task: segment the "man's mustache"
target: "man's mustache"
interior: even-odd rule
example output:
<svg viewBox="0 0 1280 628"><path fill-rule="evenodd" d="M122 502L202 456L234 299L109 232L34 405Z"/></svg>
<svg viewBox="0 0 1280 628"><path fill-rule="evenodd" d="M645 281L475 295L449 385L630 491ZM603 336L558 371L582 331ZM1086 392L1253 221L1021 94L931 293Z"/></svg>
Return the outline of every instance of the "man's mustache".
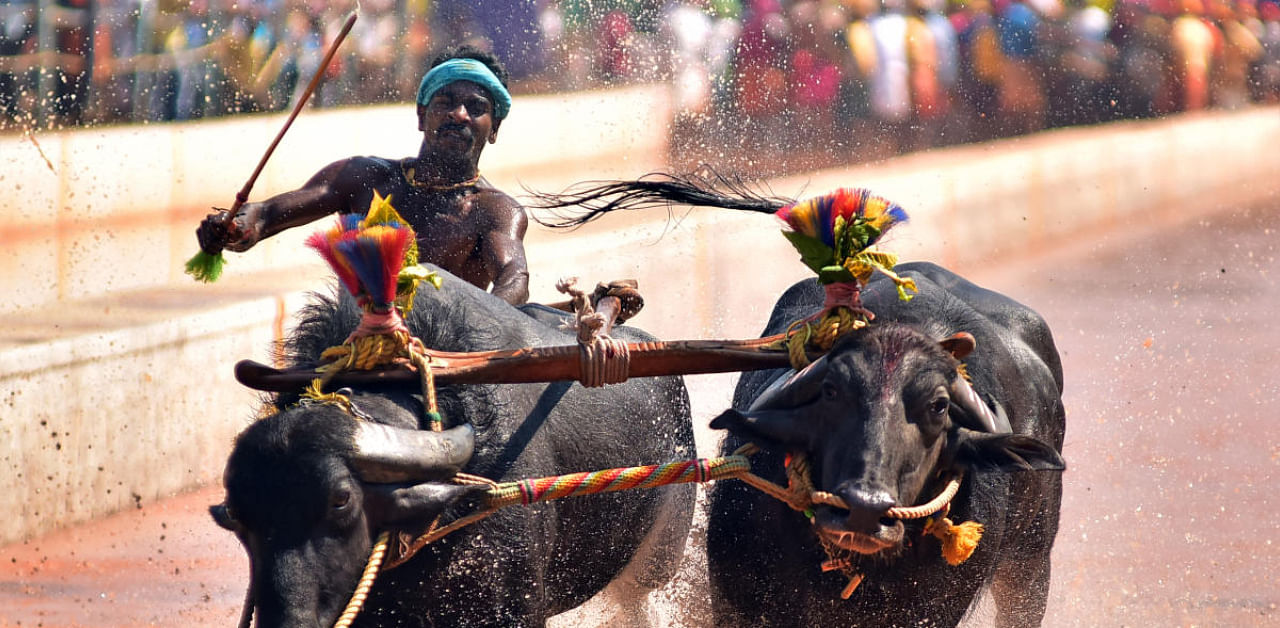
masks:
<svg viewBox="0 0 1280 628"><path fill-rule="evenodd" d="M470 139L472 135L471 129L465 125L457 123L446 123L437 128L437 135L452 132L456 132L460 135L468 139Z"/></svg>

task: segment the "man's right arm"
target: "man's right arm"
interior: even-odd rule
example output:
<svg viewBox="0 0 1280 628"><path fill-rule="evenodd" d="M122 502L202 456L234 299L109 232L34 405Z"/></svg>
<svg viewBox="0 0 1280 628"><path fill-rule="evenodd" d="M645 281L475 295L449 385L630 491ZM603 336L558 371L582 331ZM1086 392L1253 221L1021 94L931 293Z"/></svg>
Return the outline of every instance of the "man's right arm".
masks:
<svg viewBox="0 0 1280 628"><path fill-rule="evenodd" d="M296 190L283 193L260 202L246 203L239 209L230 230L223 227L223 212L209 214L197 230L197 236L203 249L222 248L239 252L246 251L259 241L289 228L307 224L325 216L343 211L349 206L351 190L347 189L351 177L348 171L351 159L344 159L328 165L311 178L304 186Z"/></svg>

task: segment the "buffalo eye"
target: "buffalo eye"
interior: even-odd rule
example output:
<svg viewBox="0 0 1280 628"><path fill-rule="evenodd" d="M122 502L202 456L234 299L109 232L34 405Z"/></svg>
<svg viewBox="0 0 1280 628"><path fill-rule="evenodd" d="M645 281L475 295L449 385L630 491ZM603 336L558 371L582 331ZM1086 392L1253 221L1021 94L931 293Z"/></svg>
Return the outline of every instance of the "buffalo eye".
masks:
<svg viewBox="0 0 1280 628"><path fill-rule="evenodd" d="M330 507L335 511L345 511L350 505L352 501L352 492L349 488L343 487L334 490L330 496Z"/></svg>
<svg viewBox="0 0 1280 628"><path fill-rule="evenodd" d="M835 400L839 394L836 386L829 382L824 382L821 387L821 393L824 399L829 400Z"/></svg>
<svg viewBox="0 0 1280 628"><path fill-rule="evenodd" d="M929 410L930 414L937 418L947 413L949 406L949 399L945 397L937 397L930 403Z"/></svg>

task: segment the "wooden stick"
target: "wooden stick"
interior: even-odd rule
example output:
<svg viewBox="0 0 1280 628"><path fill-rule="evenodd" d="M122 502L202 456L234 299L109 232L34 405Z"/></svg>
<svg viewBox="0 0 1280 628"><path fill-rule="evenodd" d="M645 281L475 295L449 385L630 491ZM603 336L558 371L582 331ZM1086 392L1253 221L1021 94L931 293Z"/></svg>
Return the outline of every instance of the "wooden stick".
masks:
<svg viewBox="0 0 1280 628"><path fill-rule="evenodd" d="M343 27L327 51L319 67L288 117L285 123L263 155L246 183L236 195L234 203L224 216L223 223L231 234L235 215L247 200L250 193L266 163L300 112L315 90L339 46L351 30L357 18L357 14L353 11L348 17ZM205 251L210 254L216 254L220 251Z"/></svg>
<svg viewBox="0 0 1280 628"><path fill-rule="evenodd" d="M784 336L777 336L747 340L709 340L629 343L630 359L629 377L640 377L731 372L790 367L787 350L770 347ZM579 348L575 345L551 347L528 347L519 349L469 353L428 351L436 383L470 384L477 383L524 383L580 380ZM311 368L282 370L244 359L235 366L236 379L248 387L267 392L295 392L304 389L318 374ZM415 389L420 386L419 374L408 369L349 371L340 373L331 380L329 387L354 386L381 386Z"/></svg>

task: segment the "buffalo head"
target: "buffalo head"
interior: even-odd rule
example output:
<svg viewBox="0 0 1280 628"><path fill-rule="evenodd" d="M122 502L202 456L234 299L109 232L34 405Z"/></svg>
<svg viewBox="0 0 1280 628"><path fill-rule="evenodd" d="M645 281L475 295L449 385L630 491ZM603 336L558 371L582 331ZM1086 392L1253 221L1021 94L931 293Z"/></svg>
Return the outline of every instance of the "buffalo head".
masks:
<svg viewBox="0 0 1280 628"><path fill-rule="evenodd" d="M235 533L249 553L251 569L250 597L260 626L332 626L353 592L367 560L376 531L401 521L431 521L453 502L476 489L434 482L452 477L471 457L474 433L468 424L442 432L421 431L356 420L334 405L313 404L287 410L252 425L238 437L224 473L225 502L210 509L217 524ZM364 411L377 416L406 411L376 396L358 400Z"/></svg>
<svg viewBox="0 0 1280 628"><path fill-rule="evenodd" d="M904 531L902 521L885 516L890 507L916 505L931 498L940 473L971 468L1010 470L1049 470L1065 468L1063 460L1052 447L1028 436L988 432L990 421L980 419L957 366L974 347L973 337L962 333L940 342L904 324L878 323L847 335L825 356L761 394L747 411L728 410L711 422L713 428L726 429L757 444L807 454L815 488L835 494L847 502L848 510L822 505L815 510L815 524L820 535L841 548L864 554L892 553L902 546Z"/></svg>

